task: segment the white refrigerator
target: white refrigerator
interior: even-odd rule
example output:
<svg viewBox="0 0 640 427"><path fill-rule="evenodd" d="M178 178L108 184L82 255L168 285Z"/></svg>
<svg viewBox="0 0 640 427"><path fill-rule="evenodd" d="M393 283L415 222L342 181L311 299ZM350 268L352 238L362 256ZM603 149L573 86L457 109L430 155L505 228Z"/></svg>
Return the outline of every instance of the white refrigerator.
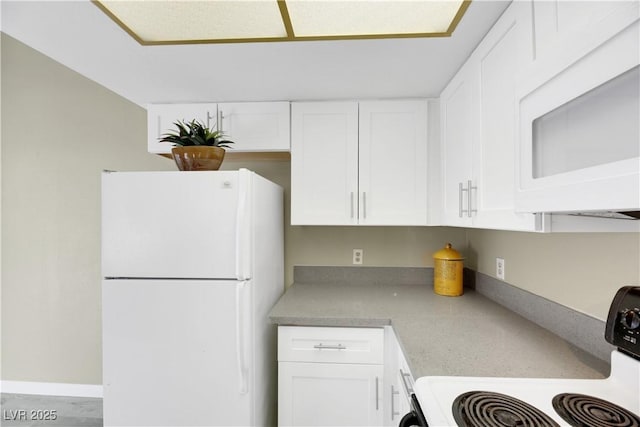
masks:
<svg viewBox="0 0 640 427"><path fill-rule="evenodd" d="M248 426L275 425L277 388L276 361L276 329L268 320L268 313L283 291L283 193L281 188L251 171L242 168L238 171L190 172L104 172L102 176L102 284L104 426Z"/></svg>

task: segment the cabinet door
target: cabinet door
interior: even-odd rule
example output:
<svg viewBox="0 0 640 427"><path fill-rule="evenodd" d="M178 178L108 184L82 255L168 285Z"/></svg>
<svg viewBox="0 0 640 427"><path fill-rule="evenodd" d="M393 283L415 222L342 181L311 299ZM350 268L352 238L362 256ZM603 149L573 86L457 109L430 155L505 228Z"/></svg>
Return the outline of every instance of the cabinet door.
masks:
<svg viewBox="0 0 640 427"><path fill-rule="evenodd" d="M545 62L557 73L591 50L610 38L638 18L638 1L612 1L608 0L590 1L576 1L554 0L552 1L533 1L532 5L534 29L533 45L535 49L535 60Z"/></svg>
<svg viewBox="0 0 640 427"><path fill-rule="evenodd" d="M217 122L219 130L223 131L228 138L234 142L232 152L241 152L246 151L257 152L280 151L290 151L290 119L289 102L247 102L245 103L219 103Z"/></svg>
<svg viewBox="0 0 640 427"><path fill-rule="evenodd" d="M278 414L280 426L382 426L382 385L383 365L279 362Z"/></svg>
<svg viewBox="0 0 640 427"><path fill-rule="evenodd" d="M357 223L358 209L358 104L354 102L312 102L308 103L292 103L291 176L291 225L348 225Z"/></svg>
<svg viewBox="0 0 640 427"><path fill-rule="evenodd" d="M427 225L427 100L399 100L397 101L376 101L360 102L359 119L359 223L367 225Z"/></svg>
<svg viewBox="0 0 640 427"><path fill-rule="evenodd" d="M208 103L200 103L198 104L151 104L147 106L148 138L148 151L151 153L166 154L171 153L172 144L157 142L162 135L170 131L174 131L175 127L174 122L179 121L188 121L197 120L205 124L210 127L216 124L217 105Z"/></svg>
<svg viewBox="0 0 640 427"><path fill-rule="evenodd" d="M515 214L515 149L517 138L517 126L516 91L517 77L523 65L530 62L531 51L518 44L525 39L528 32L522 18L527 11L526 4L515 2L508 8L475 51L472 59L479 62L477 78L480 90L478 98L479 135L474 144L473 181L471 197L473 227L518 230L535 230L535 214Z"/></svg>
<svg viewBox="0 0 640 427"><path fill-rule="evenodd" d="M468 211L468 194L466 189L472 173L473 125L473 82L472 77L475 70L466 64L458 73L441 94L442 175L443 189L443 221L445 225L464 226L471 224L471 218Z"/></svg>
<svg viewBox="0 0 640 427"><path fill-rule="evenodd" d="M397 380L399 384L398 405L400 414L407 414L410 410L410 406L411 398L410 394L413 390L414 379L405 356L400 347L398 347L398 363Z"/></svg>
<svg viewBox="0 0 640 427"><path fill-rule="evenodd" d="M384 388L383 398L384 416L384 426L394 427L398 425L403 416L409 412L409 401L402 384L402 377L399 370L409 371L403 366L404 358L402 351L392 328L390 326L385 327Z"/></svg>

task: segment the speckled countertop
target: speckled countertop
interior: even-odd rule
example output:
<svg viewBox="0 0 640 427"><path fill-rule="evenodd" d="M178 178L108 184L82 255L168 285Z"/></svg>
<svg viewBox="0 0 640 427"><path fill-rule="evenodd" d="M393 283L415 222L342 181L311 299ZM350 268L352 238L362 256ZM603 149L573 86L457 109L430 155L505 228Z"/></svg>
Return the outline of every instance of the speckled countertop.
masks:
<svg viewBox="0 0 640 427"><path fill-rule="evenodd" d="M431 285L402 285L378 283L364 286L346 286L342 284L330 284L296 283L290 287L271 311L270 318L273 323L284 325L362 327L392 326L407 358L415 378L426 376L479 376L581 378L603 378L608 372L608 365L559 337L472 290L465 289L465 295L458 297L447 297L434 294Z"/></svg>

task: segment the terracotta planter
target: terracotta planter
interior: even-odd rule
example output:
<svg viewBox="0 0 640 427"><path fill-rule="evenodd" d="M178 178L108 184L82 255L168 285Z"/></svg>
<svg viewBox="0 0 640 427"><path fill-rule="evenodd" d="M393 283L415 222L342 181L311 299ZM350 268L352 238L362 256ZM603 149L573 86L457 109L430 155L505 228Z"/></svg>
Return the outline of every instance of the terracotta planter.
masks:
<svg viewBox="0 0 640 427"><path fill-rule="evenodd" d="M212 146L179 146L172 148L172 155L180 171L218 170L223 160L225 153L223 148Z"/></svg>

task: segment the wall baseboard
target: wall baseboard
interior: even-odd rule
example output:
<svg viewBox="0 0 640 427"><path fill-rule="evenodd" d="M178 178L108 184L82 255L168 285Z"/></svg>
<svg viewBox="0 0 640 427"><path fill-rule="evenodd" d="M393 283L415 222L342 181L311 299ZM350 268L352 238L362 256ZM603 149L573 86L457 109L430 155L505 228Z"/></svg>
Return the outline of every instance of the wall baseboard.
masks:
<svg viewBox="0 0 640 427"><path fill-rule="evenodd" d="M14 381L0 381L0 391L4 393L53 396L63 396L84 397L99 398L103 398L103 385L59 383L46 383L36 382Z"/></svg>

